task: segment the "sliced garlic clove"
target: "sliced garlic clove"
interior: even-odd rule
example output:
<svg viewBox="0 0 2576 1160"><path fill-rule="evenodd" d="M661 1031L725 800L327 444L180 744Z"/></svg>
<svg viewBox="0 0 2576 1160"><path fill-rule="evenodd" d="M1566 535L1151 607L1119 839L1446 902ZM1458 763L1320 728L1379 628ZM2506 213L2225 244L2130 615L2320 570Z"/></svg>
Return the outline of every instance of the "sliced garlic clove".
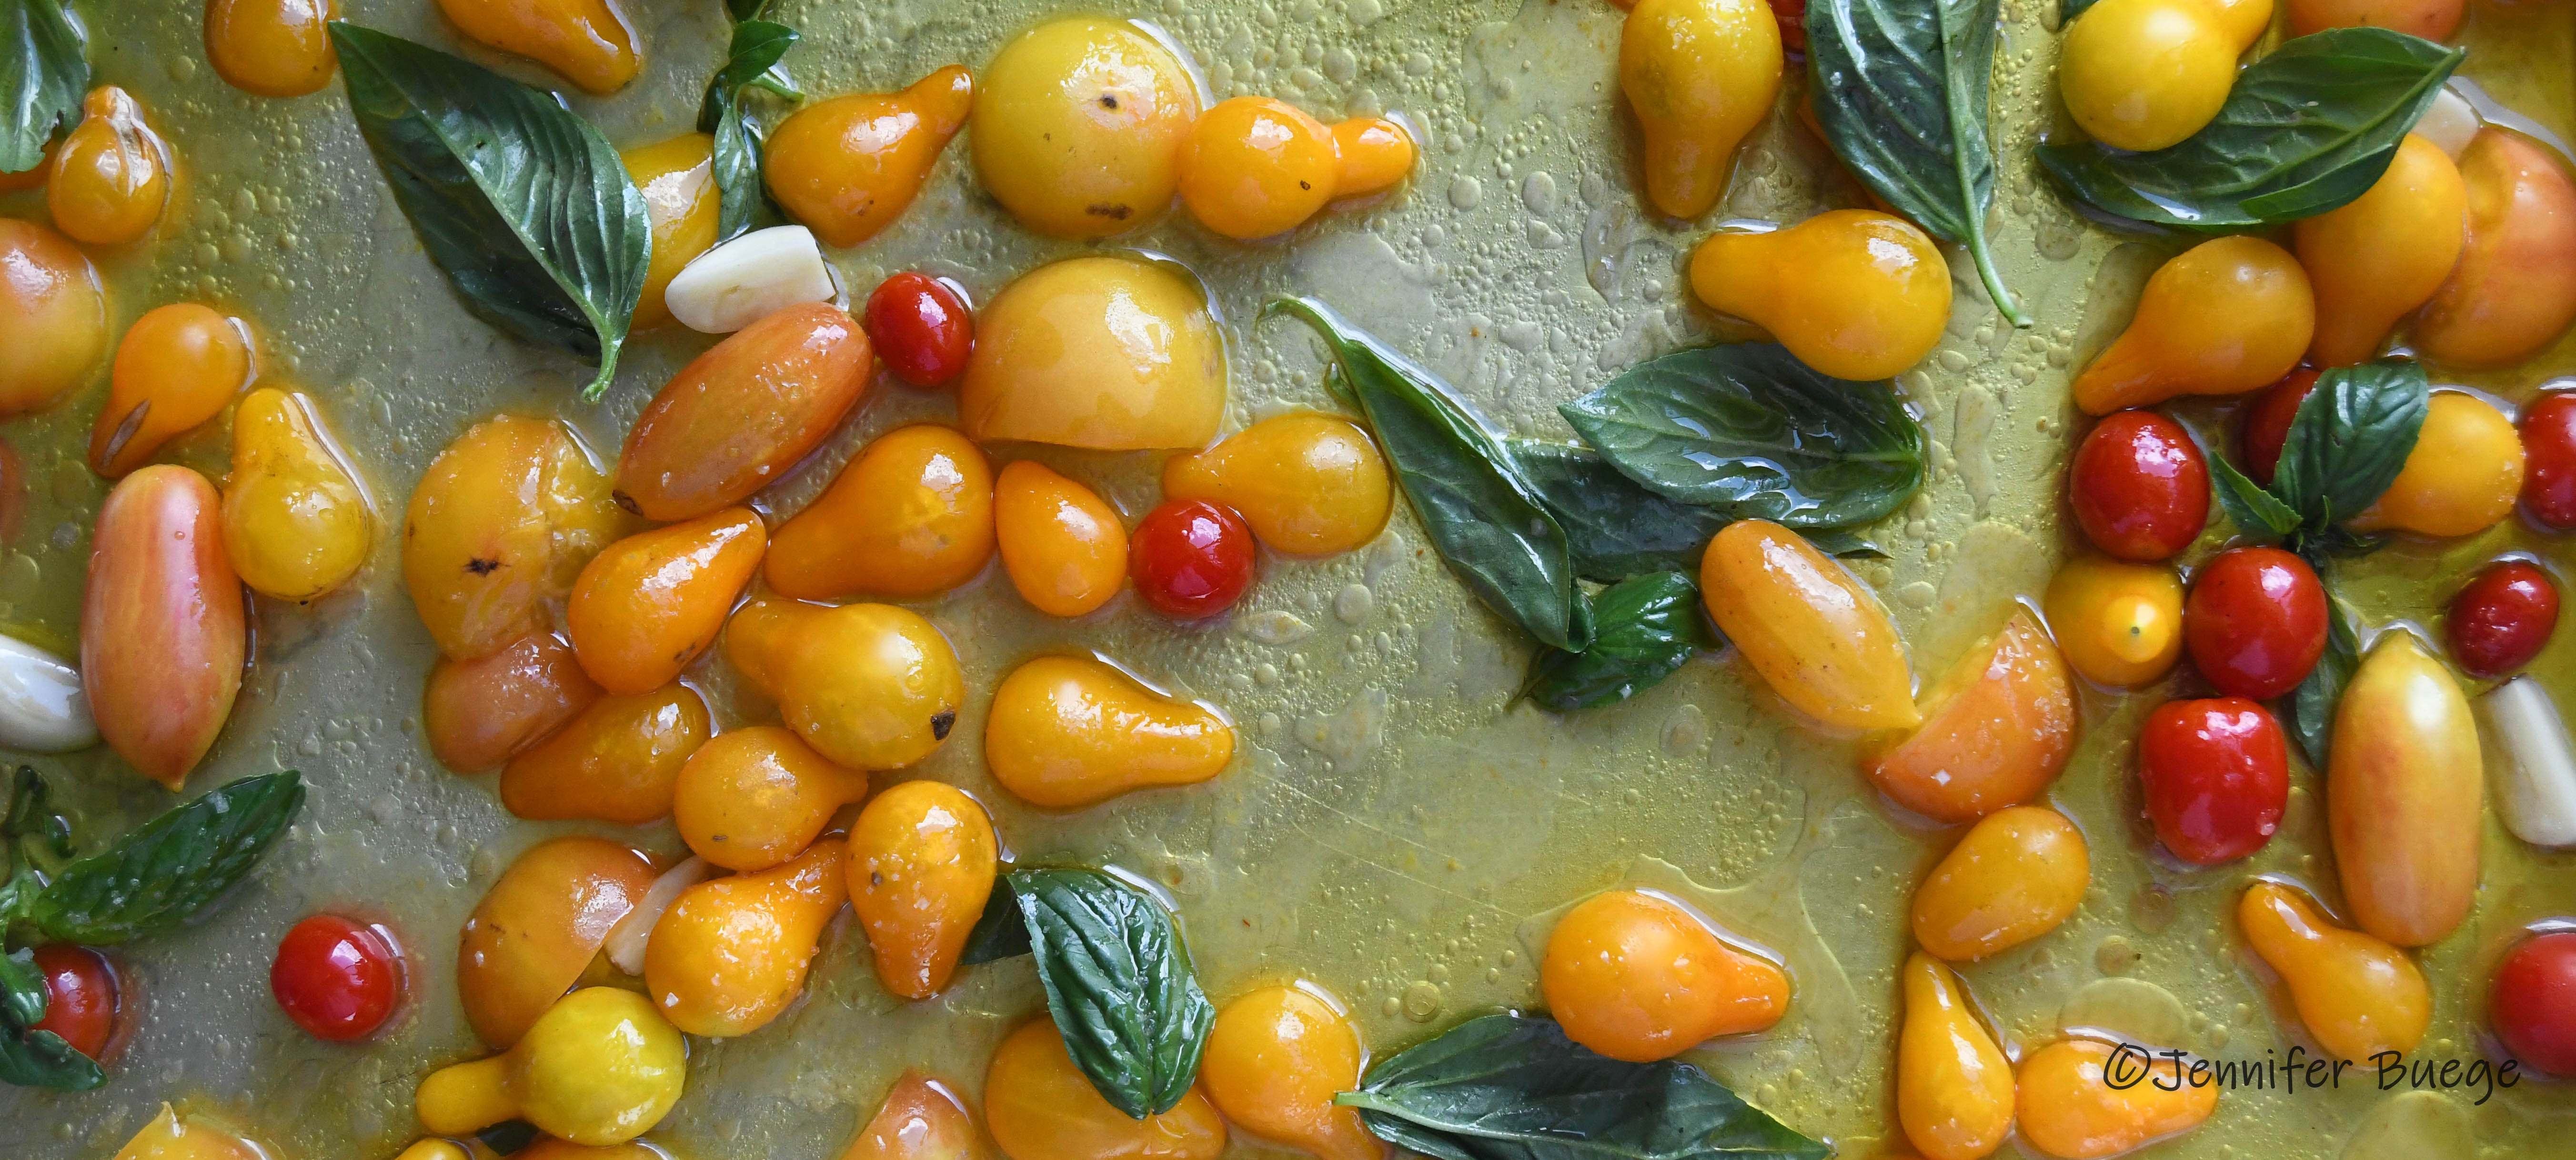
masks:
<svg viewBox="0 0 2576 1160"><path fill-rule="evenodd" d="M36 753L62 753L95 746L100 738L78 668L50 652L7 636L0 636L0 748Z"/></svg>
<svg viewBox="0 0 2576 1160"><path fill-rule="evenodd" d="M838 291L812 232L805 227L789 225L753 231L711 249L698 256L672 278L665 291L666 304L674 318L696 331L713 334L732 333L783 307L835 299Z"/></svg>
<svg viewBox="0 0 2576 1160"><path fill-rule="evenodd" d="M645 956L651 932L663 913L682 892L713 875L715 868L700 857L692 856L674 866L655 880L631 910L610 928L601 949L618 969L629 975L641 976L645 969Z"/></svg>
<svg viewBox="0 0 2576 1160"><path fill-rule="evenodd" d="M2440 91L2412 131L2438 147L2456 161L2483 124L2483 118L2469 100L2457 91L2447 87Z"/></svg>
<svg viewBox="0 0 2576 1160"><path fill-rule="evenodd" d="M2576 845L2576 750L2572 750L2568 731L2547 692L2530 676L2521 676L2501 684L2480 698L2494 732L2504 742L2497 797L2499 810L2507 829L2526 842L2545 847Z"/></svg>

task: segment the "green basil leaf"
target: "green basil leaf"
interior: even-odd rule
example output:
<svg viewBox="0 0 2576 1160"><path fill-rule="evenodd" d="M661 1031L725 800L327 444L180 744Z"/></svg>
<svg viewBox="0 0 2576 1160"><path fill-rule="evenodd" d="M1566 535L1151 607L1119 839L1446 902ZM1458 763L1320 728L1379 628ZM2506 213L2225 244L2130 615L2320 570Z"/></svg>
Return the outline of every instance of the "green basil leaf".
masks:
<svg viewBox="0 0 2576 1160"><path fill-rule="evenodd" d="M1126 1115L1140 1120L1169 1110L1190 1092L1215 1011L1195 980L1190 960L1169 912L1152 896L1099 870L1037 869L1012 872L1009 878L1032 946L1051 1015L1070 1054L1102 1097Z"/></svg>
<svg viewBox="0 0 2576 1160"><path fill-rule="evenodd" d="M959 960L960 965L975 965L1032 954L1033 950L1027 927L1021 916L1017 897L1006 874L997 879L976 924L970 931Z"/></svg>
<svg viewBox="0 0 2576 1160"><path fill-rule="evenodd" d="M58 131L67 133L78 121L91 76L83 30L66 12L62 0L0 0L0 108L6 108L7 121L0 125L0 173L25 173L43 162L45 148Z"/></svg>
<svg viewBox="0 0 2576 1160"><path fill-rule="evenodd" d="M2334 28L2288 41L2238 74L2218 117L2191 137L2166 149L2131 154L2091 143L2042 145L2035 151L2043 168L2073 196L2112 216L2201 231L2231 231L2290 222L2333 210L2359 197L2384 173L2398 144L2436 97L2465 52L2381 27Z"/></svg>
<svg viewBox="0 0 2576 1160"><path fill-rule="evenodd" d="M102 1086L105 1076L99 1065L52 1031L31 1030L44 1016L48 1000L42 976L33 963L33 951L24 949L0 958L0 1083L78 1092Z"/></svg>
<svg viewBox="0 0 2576 1160"><path fill-rule="evenodd" d="M784 87L788 96L796 91L779 65L786 53L799 39L799 32L784 24L758 19L746 19L733 27L727 59L710 81L702 98L697 131L714 134L723 120L723 103L731 101L743 87L760 82Z"/></svg>
<svg viewBox="0 0 2576 1160"><path fill-rule="evenodd" d="M2299 516L2301 528L2314 534L2371 506L2395 479L2418 440L2429 406L2429 381L2421 365L2410 360L2384 359L2366 365L2326 369L2296 412L2285 439L2272 490Z"/></svg>
<svg viewBox="0 0 2576 1160"><path fill-rule="evenodd" d="M799 38L798 31L785 25L747 17L733 29L727 61L711 79L702 99L698 129L713 135L712 174L719 193L718 243L752 230L757 215L768 202L762 175L763 134L742 98L746 87L758 86L791 97L800 95L779 63Z"/></svg>
<svg viewBox="0 0 2576 1160"><path fill-rule="evenodd" d="M426 250L473 312L528 341L559 346L598 367L583 397L596 400L609 386L647 275L651 228L645 204L613 146L556 99L449 54L357 25L334 21L330 27L353 114L394 195Z"/></svg>
<svg viewBox="0 0 2576 1160"><path fill-rule="evenodd" d="M1341 1093L1335 1103L1358 1109L1363 1124L1384 1141L1441 1160L1824 1160L1833 1150L1824 1143L1802 1136L1747 1103L1696 1066L1671 1060L1640 1064L1609 1059L1573 1043L1553 1020L1497 1013L1468 1021L1443 1035L1390 1057L1370 1070L1360 1091Z"/></svg>
<svg viewBox="0 0 2576 1160"><path fill-rule="evenodd" d="M1597 627L1591 646L1579 653L1543 648L1531 660L1523 694L1548 710L1563 713L1622 701L1677 672L1696 651L1721 647L1722 641L1701 612L1699 588L1689 575L1678 570L1639 575L1610 587L1592 599Z"/></svg>
<svg viewBox="0 0 2576 1160"><path fill-rule="evenodd" d="M1877 0L1810 0L1805 13L1813 108L1825 139L1853 174L1896 210L1933 235L1967 249L1992 300L2015 327L2032 325L2004 284L1993 259L1985 224L1992 204L1995 167L1987 123L2000 0L1920 0L1907 4Z"/></svg>
<svg viewBox="0 0 2576 1160"><path fill-rule="evenodd" d="M2315 667L2293 692L2289 703L2291 732L2314 770L2326 770L2330 741L2337 705L2360 663L2358 636L2347 609L2329 588L2327 602L2329 619L2327 646Z"/></svg>
<svg viewBox="0 0 2576 1160"><path fill-rule="evenodd" d="M1558 408L1579 434L1627 477L1672 500L1709 507L1731 518L1762 518L1800 529L1837 527L1874 521L1899 509L1924 483L1924 434L1888 384L1847 381L1813 371L1776 344L1736 344L1679 351L1632 367L1602 387Z"/></svg>
<svg viewBox="0 0 2576 1160"><path fill-rule="evenodd" d="M1730 520L1722 512L1669 500L1632 481L1587 447L1539 440L1506 439L1506 447L1513 460L1567 536L1576 572L1583 578L1610 584L1644 574L1665 571L1695 572L1710 540Z"/></svg>
<svg viewBox="0 0 2576 1160"><path fill-rule="evenodd" d="M106 851L67 865L29 905L26 918L53 939L93 945L115 943L176 928L225 896L249 874L295 818L306 795L298 773L292 770L238 780L205 794L129 832Z"/></svg>
<svg viewBox="0 0 2576 1160"><path fill-rule="evenodd" d="M2248 534L2278 539L2290 535L2301 524L2298 513L2226 461L2224 457L2213 454L2208 457L2221 506L2236 525Z"/></svg>
<svg viewBox="0 0 2576 1160"><path fill-rule="evenodd" d="M1841 559L1890 559L1892 554L1878 544L1846 529L1809 529L1801 534L1822 553Z"/></svg>
<svg viewBox="0 0 2576 1160"><path fill-rule="evenodd" d="M1441 556L1487 606L1546 645L1576 651L1588 644L1568 537L1499 439L1484 428L1436 375L1357 328L1319 300L1300 297L1274 300L1266 311L1294 315L1314 329L1330 348L1339 384L1360 406L1407 497Z"/></svg>
<svg viewBox="0 0 2576 1160"><path fill-rule="evenodd" d="M731 19L737 22L754 20L764 15L772 0L726 0L727 11Z"/></svg>
<svg viewBox="0 0 2576 1160"><path fill-rule="evenodd" d="M33 766L21 765L15 770L5 807L0 807L0 835L10 840L14 864L32 863L48 871L73 855L72 835L68 820L55 811L51 803L50 788Z"/></svg>

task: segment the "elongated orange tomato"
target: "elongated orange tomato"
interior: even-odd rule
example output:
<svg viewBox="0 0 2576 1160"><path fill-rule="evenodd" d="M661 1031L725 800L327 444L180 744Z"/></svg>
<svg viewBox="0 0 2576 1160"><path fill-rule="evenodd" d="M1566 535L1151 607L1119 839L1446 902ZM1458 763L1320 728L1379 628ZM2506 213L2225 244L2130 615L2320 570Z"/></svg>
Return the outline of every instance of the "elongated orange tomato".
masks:
<svg viewBox="0 0 2576 1160"><path fill-rule="evenodd" d="M850 900L867 933L880 982L892 993L911 1000L931 997L946 987L992 890L998 867L998 838L982 806L954 787L934 781L910 781L891 787L867 804L851 830L847 868Z"/></svg>
<svg viewBox="0 0 2576 1160"><path fill-rule="evenodd" d="M463 1011L479 1037L493 1047L506 1049L579 980L601 948L611 928L637 904L654 879L654 868L644 854L620 844L593 837L565 836L538 843L519 856L493 884L463 926L457 956L456 981Z"/></svg>
<svg viewBox="0 0 2576 1160"><path fill-rule="evenodd" d="M567 615L570 638L584 668L603 689L616 694L646 693L673 680L715 640L736 600L757 569L768 540L765 525L755 512L738 506L688 522L635 535L610 545L585 566L573 588Z"/></svg>
<svg viewBox="0 0 2576 1160"><path fill-rule="evenodd" d="M648 824L671 813L681 770L710 735L711 723L706 705L695 691L675 683L641 694L603 696L547 738L511 759L498 781L503 804L517 817L542 820L590 818L630 825Z"/></svg>
<svg viewBox="0 0 2576 1160"><path fill-rule="evenodd" d="M733 334L691 362L656 395L630 429L616 474L618 502L649 519L668 522L694 518L736 503L778 479L834 429L866 389L873 353L863 329L849 315L827 303L807 303L779 310Z"/></svg>
<svg viewBox="0 0 2576 1160"><path fill-rule="evenodd" d="M2479 880L2483 766L2478 729L2456 679L2406 631L2386 633L2364 658L2338 704L2330 742L2326 795L2335 861L2351 911L2364 931L2400 946L2423 946L2438 941L2458 927L2475 903Z"/></svg>
<svg viewBox="0 0 2576 1160"><path fill-rule="evenodd" d="M1722 529L1705 551L1701 568L1702 597L1710 614L1751 665L1784 700L1827 724L1864 728L1900 728L1919 724L1904 647L1887 613L1871 591L1797 534L1766 520L1740 520Z"/></svg>
<svg viewBox="0 0 2576 1160"><path fill-rule="evenodd" d="M247 641L243 591L225 551L220 524L220 501L210 482L187 468L160 464L135 472L111 490L99 513L89 563L81 626L83 683L101 735L116 753L145 775L175 791L220 734L240 686Z"/></svg>
<svg viewBox="0 0 2576 1160"><path fill-rule="evenodd" d="M570 646L554 633L540 632L523 637L487 656L464 661L441 657L432 667L423 693L422 726L434 757L454 772L468 774L495 768L543 738L597 700L600 690L580 667Z"/></svg>

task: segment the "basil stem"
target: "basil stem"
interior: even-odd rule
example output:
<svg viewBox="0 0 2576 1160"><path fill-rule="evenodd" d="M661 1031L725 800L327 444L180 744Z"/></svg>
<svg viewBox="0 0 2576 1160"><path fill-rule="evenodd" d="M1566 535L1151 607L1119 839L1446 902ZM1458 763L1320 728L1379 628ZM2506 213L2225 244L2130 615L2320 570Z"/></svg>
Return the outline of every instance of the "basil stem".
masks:
<svg viewBox="0 0 2576 1160"><path fill-rule="evenodd" d="M248 876L296 817L306 795L298 773L292 770L237 780L170 811L127 833L107 850L64 867L23 908L21 916L52 939L98 946L175 929L217 902Z"/></svg>
<svg viewBox="0 0 2576 1160"><path fill-rule="evenodd" d="M1531 659L1523 694L1546 709L1561 713L1620 702L1677 672L1696 651L1721 647L1723 640L1702 613L1699 586L1680 570L1644 574L1613 585L1593 598L1597 630L1590 647L1578 653L1544 648Z"/></svg>
<svg viewBox="0 0 2576 1160"><path fill-rule="evenodd" d="M0 106L9 116L0 126L0 173L16 174L33 170L44 161L44 150L58 132L68 132L79 120L91 73L86 57L86 38L81 28L67 13L62 0L0 0L0 53Z"/></svg>

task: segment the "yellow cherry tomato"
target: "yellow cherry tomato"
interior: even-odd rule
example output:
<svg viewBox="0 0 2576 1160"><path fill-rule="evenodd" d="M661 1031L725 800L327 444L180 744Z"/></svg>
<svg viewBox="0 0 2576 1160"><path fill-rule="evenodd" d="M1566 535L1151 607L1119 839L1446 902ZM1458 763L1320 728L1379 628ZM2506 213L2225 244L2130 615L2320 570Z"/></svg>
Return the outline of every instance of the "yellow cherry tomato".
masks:
<svg viewBox="0 0 2576 1160"><path fill-rule="evenodd" d="M1299 1148L1325 1160L1381 1160L1387 1147L1365 1128L1355 1110L1333 1104L1335 1095L1359 1088L1365 1055L1358 1030L1336 1000L1311 983L1262 987L1228 1002L1217 1015L1206 1041L1199 1079L1200 1089L1228 1121L1259 1137Z"/></svg>
<svg viewBox="0 0 2576 1160"><path fill-rule="evenodd" d="M410 497L403 532L403 563L406 588L431 637L447 656L462 660L486 655L546 625L544 603L567 596L585 563L611 539L621 520L604 477L559 421L502 415L472 427L434 458Z"/></svg>
<svg viewBox="0 0 2576 1160"><path fill-rule="evenodd" d="M952 731L965 692L954 648L934 625L914 612L885 605L858 604L827 608L779 599L757 599L737 611L726 632L727 656L756 688L778 703L787 724L827 759L856 770L900 769L928 757Z"/></svg>
<svg viewBox="0 0 2576 1160"><path fill-rule="evenodd" d="M986 1151L964 1102L949 1084L907 1068L874 1115L859 1131L839 1160L985 1160Z"/></svg>
<svg viewBox="0 0 2576 1160"><path fill-rule="evenodd" d="M1227 381L1222 341L1202 286L1167 264L1116 256L1085 256L1045 265L1010 284L976 317L976 339L961 388L959 411L964 431L978 441L1021 440L1107 450L1200 447L1213 437L1224 412Z"/></svg>
<svg viewBox="0 0 2576 1160"><path fill-rule="evenodd" d="M744 872L763 870L787 861L810 846L841 806L867 797L868 774L832 764L788 730L771 724L727 731L698 747L678 773L671 813L682 838L694 853L717 866Z"/></svg>
<svg viewBox="0 0 2576 1160"><path fill-rule="evenodd" d="M2329 746L2326 792L2334 857L2350 912L2364 931L2399 946L2424 946L2439 941L2458 927L2475 903L2479 885L2483 778L2463 773L2484 769L2478 728L2456 678L2406 630L2391 630L2372 646L2338 701Z"/></svg>
<svg viewBox="0 0 2576 1160"><path fill-rule="evenodd" d="M183 1118L166 1102L158 1114L125 1143L111 1160L265 1160L273 1154L250 1141L226 1125L195 1114Z"/></svg>
<svg viewBox="0 0 2576 1160"><path fill-rule="evenodd" d="M2423 972L2396 947L2364 932L2344 929L2327 922L2305 896L2277 882L2259 881L2245 891L2238 908L2239 925L2257 953L2288 986L2299 1019L2320 1046L2336 1057L2360 1062L2384 1051L2412 1052L2429 1026L2432 999Z"/></svg>
<svg viewBox="0 0 2576 1160"><path fill-rule="evenodd" d="M638 850L594 837L564 836L541 842L520 855L491 886L464 924L457 953L456 982L462 1009L480 1039L497 1050L510 1048L579 980L601 949L611 928L637 905L655 878L654 866Z"/></svg>
<svg viewBox="0 0 2576 1160"><path fill-rule="evenodd" d="M340 588L366 564L375 546L375 519L366 497L312 399L305 395L264 387L245 395L235 412L231 472L223 491L226 548L242 581L257 592L282 600L308 601Z"/></svg>
<svg viewBox="0 0 2576 1160"><path fill-rule="evenodd" d="M1700 577L1704 601L1712 618L1773 690L1795 707L1831 725L1859 728L1903 728L1919 724L1904 647L1883 606L1863 584L1797 534L1766 520L1741 520L1722 528L1704 553Z"/></svg>
<svg viewBox="0 0 2576 1160"><path fill-rule="evenodd" d="M1904 1004L1897 1059L1897 1116L1906 1136L1927 1160L1977 1160L1994 1152L2012 1127L2016 1084L2010 1063L1970 1006L1958 977L1946 965L1918 951L1909 956L1900 971Z"/></svg>
<svg viewBox="0 0 2576 1160"><path fill-rule="evenodd" d="M423 1080L414 1099L421 1126L432 1133L462 1135L511 1119L523 1119L549 1135L582 1145L601 1146L623 1143L657 1124L678 1100L684 1088L686 1047L683 1036L643 995L612 987L589 987L565 996L536 1020L525 1036L502 1055L443 1068Z"/></svg>
<svg viewBox="0 0 2576 1160"><path fill-rule="evenodd" d="M999 841L982 806L954 787L930 780L896 784L869 802L851 828L848 843L848 894L867 936L879 979L889 993L908 999L927 999L945 989L992 891L998 868Z"/></svg>
<svg viewBox="0 0 2576 1160"><path fill-rule="evenodd" d="M166 143L150 125L142 105L123 90L111 85L93 89L84 101L83 118L58 148L46 187L47 203L56 227L76 240L94 245L115 245L133 241L151 231L161 218L169 199L174 161Z"/></svg>
<svg viewBox="0 0 2576 1160"><path fill-rule="evenodd" d="M2558 150L2492 125L2479 131L2459 157L2458 168L2467 194L2468 233L2459 262L2423 309L2411 331L2415 346L2433 362L2471 368L2507 367L2522 362L2548 346L2576 320L2576 176Z"/></svg>
<svg viewBox="0 0 2576 1160"><path fill-rule="evenodd" d="M766 185L783 210L830 245L857 246L892 223L914 200L941 152L966 120L975 102L974 83L964 66L951 65L935 71L899 93L846 95L806 105L779 124L766 141L762 159Z"/></svg>
<svg viewBox="0 0 2576 1160"><path fill-rule="evenodd" d="M984 738L986 760L996 781L1017 797L1041 808L1074 810L1138 789L1195 784L1213 778L1230 763L1235 747L1234 727L1210 708L1159 694L1110 665L1089 657L1041 656L1014 669L994 691Z"/></svg>
<svg viewBox="0 0 2576 1160"><path fill-rule="evenodd" d="M1382 531L1392 506L1392 480L1384 459L1366 430L1344 418L1308 412L1282 415L1260 421L1203 452L1166 461L1162 487L1168 499L1205 499L1238 511L1263 542L1282 552L1313 555L1342 553L1369 544Z"/></svg>
<svg viewBox="0 0 2576 1160"><path fill-rule="evenodd" d="M1023 460L1006 465L997 479L994 508L997 547L1016 590L1032 605L1049 616L1078 617L1097 609L1122 590L1127 578L1128 537L1115 509L1094 492L1040 464Z"/></svg>
<svg viewBox="0 0 2576 1160"><path fill-rule="evenodd" d="M251 332L245 322L198 303L175 303L151 309L135 321L120 340L111 370L111 394L92 430L88 459L94 472L116 479L144 464L169 440L214 418L253 380L257 364Z"/></svg>
<svg viewBox="0 0 2576 1160"><path fill-rule="evenodd" d="M1401 122L1388 117L1355 117L1331 126L1337 153L1334 187L1337 197L1354 198L1381 192L1404 180L1414 167L1419 146Z"/></svg>
<svg viewBox="0 0 2576 1160"><path fill-rule="evenodd" d="M630 825L646 824L671 814L680 771L711 734L710 717L704 700L687 686L672 684L639 694L602 696L548 737L509 760L498 782L502 804L518 817L539 820L590 818Z"/></svg>
<svg viewBox="0 0 2576 1160"><path fill-rule="evenodd" d="M84 382L107 349L106 303L99 277L86 256L67 239L42 225L0 216L0 348L10 351L10 357L0 361L0 414L15 415L42 409Z"/></svg>
<svg viewBox="0 0 2576 1160"><path fill-rule="evenodd" d="M1335 196L1339 157L1334 131L1295 107L1268 97L1244 96L1221 102L1200 115L1185 138L1179 154L1178 181L1181 199L1203 226L1238 241L1265 238L1288 231L1311 217Z"/></svg>
<svg viewBox="0 0 2576 1160"><path fill-rule="evenodd" d="M861 594L898 599L930 596L965 583L983 570L995 549L994 474L982 451L956 429L936 424L918 424L894 430L871 441L816 500L780 528L763 569L771 589L797 599L831 599Z"/></svg>
<svg viewBox="0 0 2576 1160"><path fill-rule="evenodd" d="M717 637L737 599L759 567L769 538L759 514L736 506L682 523L630 536L606 547L585 565L572 590L566 615L569 637L586 671L604 690L622 694L644 693L673 681Z"/></svg>
<svg viewBox="0 0 2576 1160"><path fill-rule="evenodd" d="M2147 280L2131 323L2077 378L2071 389L2075 400L2089 415L2145 406L2179 396L2236 394L2271 385L2295 367L2313 339L2317 311L2309 278L2292 254L2261 238L2239 235L2204 242L2168 261ZM2159 3L2196 4L2199 0L2151 0Z"/></svg>
<svg viewBox="0 0 2576 1160"><path fill-rule="evenodd" d="M1022 34L997 53L984 71L984 92L974 106L970 139L978 176L995 197L1030 229L1057 237L1097 239L1149 225L1167 209L1177 190L1179 151L1202 107L1196 83L1174 53L1135 25L1079 15L1051 21Z"/></svg>
<svg viewBox="0 0 2576 1160"><path fill-rule="evenodd" d="M642 63L634 31L618 0L439 0L440 9L469 37L495 49L538 60L594 96L616 92L636 76Z"/></svg>
<svg viewBox="0 0 2576 1160"><path fill-rule="evenodd" d="M2058 70L2061 94L2076 123L2099 143L2123 150L2144 151L2163 149L2187 139L2215 118L2233 86L2237 57L2245 45L2233 37L2229 18L2208 0L2103 0L2084 11L2066 31Z"/></svg>
<svg viewBox="0 0 2576 1160"><path fill-rule="evenodd" d="M327 22L341 18L338 0L206 0L203 35L208 61L222 78L235 87L260 96L282 98L309 95L328 85L336 70L336 57L327 32Z"/></svg>
<svg viewBox="0 0 2576 1160"><path fill-rule="evenodd" d="M2060 813L2046 807L2017 806L1979 820L1933 870L1914 895L1910 922L1917 942L1930 954L1946 961L1975 961L2041 936L2056 928L2079 907L2090 880L2088 847L2080 831Z"/></svg>
<svg viewBox="0 0 2576 1160"><path fill-rule="evenodd" d="M2042 604L2068 664L2090 681L2116 688L2135 688L2153 682L2169 672L2181 654L2184 589L2174 568L2168 563L2131 563L2095 555L2067 560L2051 580Z"/></svg>
<svg viewBox="0 0 2576 1160"><path fill-rule="evenodd" d="M682 892L656 922L647 946L645 980L658 1008L678 1029L701 1036L730 1037L749 1033L769 1023L800 994L824 926L846 901L843 844L824 840L791 861L771 869L701 882Z"/></svg>
<svg viewBox="0 0 2576 1160"><path fill-rule="evenodd" d="M541 740L595 702L601 692L580 667L570 645L552 632L534 632L484 657L463 661L442 657L433 664L422 698L422 729L434 757L454 772L467 775L495 768Z"/></svg>
<svg viewBox="0 0 2576 1160"><path fill-rule="evenodd" d="M1643 133L1642 163L1648 202L1662 214L1690 220L1707 212L1723 197L1738 144L1771 113L1785 60L1778 24L1769 6L1760 0L1640 0L1625 19L1618 58L1619 82Z"/></svg>
<svg viewBox="0 0 2576 1160"><path fill-rule="evenodd" d="M2000 633L1964 655L1918 703L1923 725L1896 738L1863 765L1873 783L1900 805L1940 822L1965 822L2036 797L2058 775L2072 751L2078 716L2067 664L2055 643L2026 611L2017 610Z"/></svg>
<svg viewBox="0 0 2576 1160"><path fill-rule="evenodd" d="M1611 1058L1635 1062L1665 1059L1715 1037L1761 1031L1779 1021L1790 999L1789 977L1776 963L1727 944L1701 918L1667 898L1633 889L1598 894L1565 913L1550 933L1540 965L1540 985L1550 1011L1573 1041Z"/></svg>
<svg viewBox="0 0 2576 1160"><path fill-rule="evenodd" d="M1703 241L1691 259L1689 275L1694 294L1712 309L1762 325L1804 363L1828 375L1851 380L1888 379L1922 361L1939 341L1949 318L1953 290L1946 261L1927 235L1906 220L1875 210L1833 210L1776 231L1722 230Z"/></svg>
<svg viewBox="0 0 2576 1160"><path fill-rule="evenodd" d="M2313 288L2317 320L2309 360L2322 368L2358 364L2375 355L2397 322L2433 296L2457 265L2467 235L2466 187L2450 157L2426 138L2410 134L2403 139L2383 176L2360 198L2340 208L2295 223L2295 250Z"/></svg>
<svg viewBox="0 0 2576 1160"><path fill-rule="evenodd" d="M995 1049L985 1080L984 1105L987 1127L1009 1160L1213 1160L1226 1150L1226 1123L1204 1095L1194 1088L1169 1110L1142 1120L1132 1119L1107 1102L1072 1060L1053 1024L1043 1017L1018 1028Z"/></svg>
<svg viewBox="0 0 2576 1160"><path fill-rule="evenodd" d="M2433 392L2418 441L2387 491L2370 507L2348 520L2348 526L2358 531L2392 529L2434 536L2465 536L2484 530L2511 515L2522 488L2526 452L2512 421L2486 401L2461 391Z"/></svg>
<svg viewBox="0 0 2576 1160"><path fill-rule="evenodd" d="M2149 1048L2132 1048L2115 1056L2114 1045L2087 1038L2053 1043L2024 1058L2017 1073L2017 1116L2022 1139L2045 1155L2063 1160L2096 1160L2126 1153L2144 1144L2196 1128L2214 1112L2219 1093L2215 1083L2189 1083L2188 1066ZM2151 1063L2153 1073L2141 1073Z"/></svg>
<svg viewBox="0 0 2576 1160"><path fill-rule="evenodd" d="M719 225L720 197L712 176L712 136L689 132L652 145L624 151L620 159L643 196L652 228L647 278L631 324L634 330L650 329L672 320L664 295L672 277L715 243Z"/></svg>

